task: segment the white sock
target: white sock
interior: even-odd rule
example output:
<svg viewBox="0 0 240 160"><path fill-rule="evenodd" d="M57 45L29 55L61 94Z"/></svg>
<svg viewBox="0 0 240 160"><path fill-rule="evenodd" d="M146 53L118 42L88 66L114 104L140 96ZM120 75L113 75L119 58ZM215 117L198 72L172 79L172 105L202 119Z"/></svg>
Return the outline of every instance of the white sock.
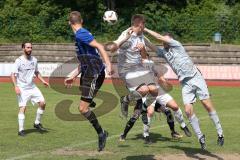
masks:
<svg viewBox="0 0 240 160"><path fill-rule="evenodd" d="M198 138L199 140L202 135L203 135L200 129L198 118L194 115L196 114L193 114L192 117L189 118L189 120L193 129L195 133Z"/></svg>
<svg viewBox="0 0 240 160"><path fill-rule="evenodd" d="M180 108L176 111L174 111L174 116L179 124L180 124L183 129L186 125L184 121L183 115L181 109Z"/></svg>
<svg viewBox="0 0 240 160"><path fill-rule="evenodd" d="M214 112L209 112L209 115L213 122L217 130L217 132L219 136L223 135L223 131L220 123L219 118L216 112L217 111L212 111Z"/></svg>
<svg viewBox="0 0 240 160"><path fill-rule="evenodd" d="M39 124L41 120L41 118L43 114L44 110L43 110L39 108L38 108L36 113L36 117L35 124Z"/></svg>
<svg viewBox="0 0 240 160"><path fill-rule="evenodd" d="M150 128L151 119L152 118L148 117L148 124L146 125L145 123L143 126L143 137L145 137L149 136L149 132Z"/></svg>
<svg viewBox="0 0 240 160"><path fill-rule="evenodd" d="M24 130L24 125L25 115L23 113L19 113L18 116L19 132L23 130Z"/></svg>
<svg viewBox="0 0 240 160"><path fill-rule="evenodd" d="M148 124L150 127L151 121L151 117L147 117L148 119Z"/></svg>

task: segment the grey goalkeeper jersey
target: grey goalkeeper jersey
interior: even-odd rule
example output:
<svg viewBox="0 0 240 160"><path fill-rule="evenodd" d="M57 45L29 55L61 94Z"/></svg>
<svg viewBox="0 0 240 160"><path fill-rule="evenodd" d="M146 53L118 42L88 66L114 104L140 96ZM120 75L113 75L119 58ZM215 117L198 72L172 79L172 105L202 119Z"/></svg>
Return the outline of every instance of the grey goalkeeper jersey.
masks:
<svg viewBox="0 0 240 160"><path fill-rule="evenodd" d="M172 39L169 44L169 49L167 50L163 48L163 49L159 47L158 46L157 55L160 57L164 58L168 63L178 77L179 81L183 81L184 79L189 77L193 77L198 71L197 67L196 67L189 56L186 52L184 48L181 43L173 39Z"/></svg>

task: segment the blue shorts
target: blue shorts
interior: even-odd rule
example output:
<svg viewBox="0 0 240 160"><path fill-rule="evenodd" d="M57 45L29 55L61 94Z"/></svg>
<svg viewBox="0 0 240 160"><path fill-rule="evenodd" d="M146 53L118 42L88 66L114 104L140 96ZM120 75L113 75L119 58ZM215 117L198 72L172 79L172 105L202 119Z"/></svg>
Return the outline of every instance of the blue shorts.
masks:
<svg viewBox="0 0 240 160"><path fill-rule="evenodd" d="M195 102L197 97L201 100L209 99L209 93L208 88L206 82L200 72L197 72L193 77L187 78L185 78L182 82L181 80L182 90L182 96L184 105L189 104L191 104Z"/></svg>

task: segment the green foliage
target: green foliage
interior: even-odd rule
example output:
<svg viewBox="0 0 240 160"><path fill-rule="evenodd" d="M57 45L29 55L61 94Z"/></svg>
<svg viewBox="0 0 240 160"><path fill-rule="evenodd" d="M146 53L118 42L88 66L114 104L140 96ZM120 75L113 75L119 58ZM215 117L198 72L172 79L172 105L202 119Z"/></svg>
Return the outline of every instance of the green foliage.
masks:
<svg viewBox="0 0 240 160"><path fill-rule="evenodd" d="M25 39L35 42L72 42L73 33L68 25L68 15L71 10L76 10L80 11L84 19L84 26L90 30L95 35L97 39L103 42L110 41L116 39L121 32L130 26L130 20L132 15L138 13L144 14L146 16L147 20L146 26L149 28L161 33L166 32L172 32L178 40L185 42L199 42L204 43L212 42L212 38L215 32L221 32L223 43L240 43L240 2L233 0L158 0L132 0L129 6L129 1L123 0L121 1L111 0L115 2L115 9L119 16L119 20L117 24L113 25L109 25L103 22L102 18L103 14L107 9L106 1L98 0L88 1L90 0L68 0L70 1L61 0L0 0L0 42L20 42Z"/></svg>
<svg viewBox="0 0 240 160"><path fill-rule="evenodd" d="M20 0L16 1L10 0L6 0L3 8L0 12L1 26L1 38L7 41L18 42L25 40L30 40L34 42L46 42L51 41L53 42L70 41L69 37L68 35L72 32L69 32L69 27L67 24L67 15L71 9L65 8L61 8L58 6L53 6L49 1L27 0Z"/></svg>

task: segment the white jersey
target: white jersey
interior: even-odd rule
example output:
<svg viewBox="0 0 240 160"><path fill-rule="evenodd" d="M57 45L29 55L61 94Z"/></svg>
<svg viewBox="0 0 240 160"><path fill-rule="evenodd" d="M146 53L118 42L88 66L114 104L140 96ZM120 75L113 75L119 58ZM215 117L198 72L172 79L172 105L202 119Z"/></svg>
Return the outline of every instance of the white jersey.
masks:
<svg viewBox="0 0 240 160"><path fill-rule="evenodd" d="M137 35L134 33L133 33L128 40L121 45L117 52L118 54L118 65L119 73L122 74L123 74L129 70L132 70L139 71L143 69L142 64L140 50L139 50L136 48L137 44L141 43L145 44L143 35ZM128 30L125 30L119 37L116 41L113 41L118 44L124 40L122 39L125 39L128 33Z"/></svg>
<svg viewBox="0 0 240 160"><path fill-rule="evenodd" d="M35 72L39 72L38 71L37 59L34 57L32 55L30 59L26 59L24 55L21 56L15 60L15 61L12 73L16 74L17 86L22 88L24 89L28 89L36 87L33 81L35 73Z"/></svg>

